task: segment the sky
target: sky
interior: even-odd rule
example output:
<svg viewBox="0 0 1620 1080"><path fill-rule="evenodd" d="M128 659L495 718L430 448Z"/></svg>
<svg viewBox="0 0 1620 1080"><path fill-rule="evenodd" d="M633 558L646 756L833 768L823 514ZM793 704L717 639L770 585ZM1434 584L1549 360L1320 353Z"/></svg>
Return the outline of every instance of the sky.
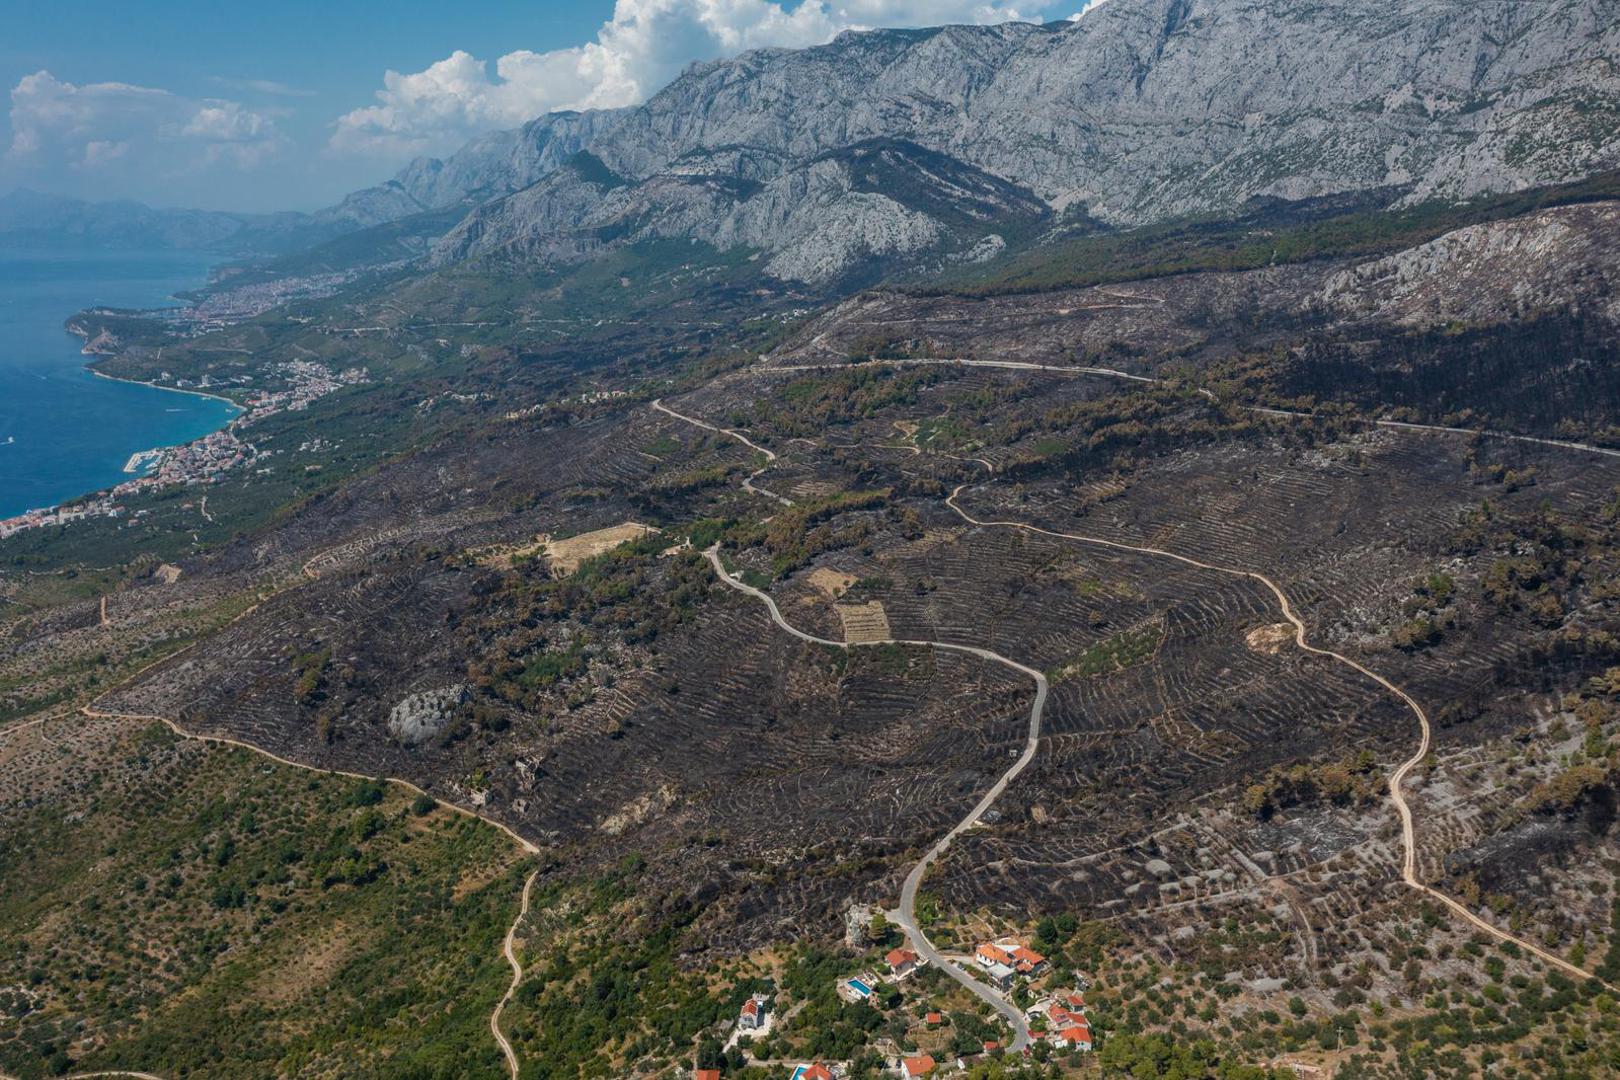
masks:
<svg viewBox="0 0 1620 1080"><path fill-rule="evenodd" d="M446 156L477 133L512 127L550 110L631 105L653 94L690 63L766 46L802 47L826 42L843 29L1070 17L1086 0L490 0L278 1L195 0L0 0L0 80L10 91L0 137L0 194L18 186L90 200L131 198L157 206L250 211L314 209L386 178L416 155Z"/></svg>

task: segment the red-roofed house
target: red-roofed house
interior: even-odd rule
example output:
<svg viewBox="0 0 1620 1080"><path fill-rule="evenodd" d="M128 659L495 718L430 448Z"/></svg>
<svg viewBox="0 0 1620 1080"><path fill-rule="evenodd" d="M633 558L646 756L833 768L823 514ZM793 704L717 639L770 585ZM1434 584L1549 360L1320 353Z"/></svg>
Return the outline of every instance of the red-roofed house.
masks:
<svg viewBox="0 0 1620 1080"><path fill-rule="evenodd" d="M888 965L892 976L896 979L902 979L911 974L919 965L919 956L909 949L897 948L887 953L885 959Z"/></svg>
<svg viewBox="0 0 1620 1080"><path fill-rule="evenodd" d="M1056 1028L1068 1027L1071 1023L1084 1019L1061 1005L1054 1004L1047 1011L1047 1017L1049 1024Z"/></svg>
<svg viewBox="0 0 1620 1080"><path fill-rule="evenodd" d="M930 1075L936 1069L936 1061L930 1056L925 1054L917 1057L903 1059L902 1065L902 1075L908 1080Z"/></svg>
<svg viewBox="0 0 1620 1080"><path fill-rule="evenodd" d="M693 1072L693 1080L720 1080L721 1072L716 1069L695 1069Z"/></svg>
<svg viewBox="0 0 1620 1080"><path fill-rule="evenodd" d="M824 1064L817 1062L805 1068L798 1074L801 1080L833 1080L833 1075L830 1069Z"/></svg>
<svg viewBox="0 0 1620 1080"><path fill-rule="evenodd" d="M751 997L741 1006L738 1022L738 1029L744 1031L757 1030L763 1025L765 1014L765 1008L763 1002L756 997Z"/></svg>
<svg viewBox="0 0 1620 1080"><path fill-rule="evenodd" d="M1013 967L1022 974L1031 975L1039 974L1046 967L1046 961L1045 957L1023 945L1019 945L1011 951L1013 959Z"/></svg>
<svg viewBox="0 0 1620 1080"><path fill-rule="evenodd" d="M1010 952L993 943L982 943L976 948L975 958L982 967L989 968L997 964L1012 967L1015 960Z"/></svg>
<svg viewBox="0 0 1620 1080"><path fill-rule="evenodd" d="M1091 1031L1088 1024L1081 1022L1059 1030L1050 1036L1050 1040L1054 1046L1060 1049L1070 1047L1084 1051L1090 1051L1092 1047Z"/></svg>
<svg viewBox="0 0 1620 1080"><path fill-rule="evenodd" d="M936 1011L927 1012L924 1018L926 1024L931 1027L935 1027L940 1026L943 1022L943 1017L941 1013Z"/></svg>

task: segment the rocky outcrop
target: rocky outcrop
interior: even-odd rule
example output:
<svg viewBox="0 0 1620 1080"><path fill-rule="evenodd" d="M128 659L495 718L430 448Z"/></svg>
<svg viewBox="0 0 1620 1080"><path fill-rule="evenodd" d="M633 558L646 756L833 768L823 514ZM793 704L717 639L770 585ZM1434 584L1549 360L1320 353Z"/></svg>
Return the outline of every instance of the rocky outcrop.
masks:
<svg viewBox="0 0 1620 1080"><path fill-rule="evenodd" d="M391 709L387 722L387 729L390 735L401 744L408 747L417 746L434 738L442 732L454 718L456 710L469 698L468 688L463 684L455 684L435 689L413 693L402 699Z"/></svg>
<svg viewBox="0 0 1620 1080"><path fill-rule="evenodd" d="M1110 0L1076 22L848 33L817 49L764 51L694 67L648 102L570 133L617 182L588 194L568 185L511 195L479 210L475 226L454 230L435 250L437 262L548 251L584 251L639 236L678 236L761 247L778 275L825 281L867 258L973 246L999 231L984 221L937 211L958 201L956 180L971 173L1030 195L1043 215L1081 207L1106 223L1133 224L1195 213L1232 211L1254 197L1299 198L1392 188L1402 201L1471 196L1561 181L1620 165L1620 0L1547 0L1532 4L1479 4L1469 0ZM863 189L858 162L826 163L872 143L913 147L903 166Z"/></svg>
<svg viewBox="0 0 1620 1080"><path fill-rule="evenodd" d="M1319 298L1327 307L1347 316L1385 320L1408 326L1428 326L1449 322L1484 323L1531 316L1571 304L1620 323L1620 205L1606 203L1555 208L1518 218L1457 229L1427 243L1335 273L1326 281Z"/></svg>
<svg viewBox="0 0 1620 1080"><path fill-rule="evenodd" d="M558 112L542 116L513 131L496 132L474 140L448 159L417 159L394 178L424 207L441 208L472 197L491 197L523 189L557 169L593 141L612 129L624 110L597 110L582 112Z"/></svg>

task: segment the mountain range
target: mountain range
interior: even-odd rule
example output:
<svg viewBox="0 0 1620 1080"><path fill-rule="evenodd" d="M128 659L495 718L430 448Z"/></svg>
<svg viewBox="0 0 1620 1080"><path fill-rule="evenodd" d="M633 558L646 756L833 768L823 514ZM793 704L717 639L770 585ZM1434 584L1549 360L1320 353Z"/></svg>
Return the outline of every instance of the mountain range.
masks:
<svg viewBox="0 0 1620 1080"><path fill-rule="evenodd" d="M1239 209L1257 196L1300 199L1344 192L1390 189L1393 203L1465 198L1564 180L1620 165L1614 56L1620 43L1620 5L1610 0L1561 0L1532 4L1477 4L1460 0L1311 0L1111 0L1075 22L847 33L817 49L761 51L693 68L643 105L608 117L577 159L514 193L482 203L435 247L436 264L481 257L550 260L574 258L638 237L683 237L726 248L745 244L767 252L771 272L790 279L829 281L870 259L992 254L1017 233L1091 219L1116 227Z"/></svg>
<svg viewBox="0 0 1620 1080"><path fill-rule="evenodd" d="M819 48L762 50L694 66L640 107L547 114L516 129L483 134L447 159L418 158L391 179L313 214L240 215L79 204L21 192L0 201L0 237L58 234L106 244L147 236L169 246L213 247L237 254L280 254L375 229L376 244L347 242L342 261L381 261L425 255L434 268L469 261L564 266L636 240L679 239L761 252L770 275L819 285L923 262L977 261L1078 228L1125 227L1196 215L1231 215L1257 199L1299 200L1357 191L1390 206L1459 199L1559 182L1620 166L1620 80L1611 59L1620 49L1620 1L1586 0L1481 4L1459 0L1110 0L1076 21L845 33Z"/></svg>

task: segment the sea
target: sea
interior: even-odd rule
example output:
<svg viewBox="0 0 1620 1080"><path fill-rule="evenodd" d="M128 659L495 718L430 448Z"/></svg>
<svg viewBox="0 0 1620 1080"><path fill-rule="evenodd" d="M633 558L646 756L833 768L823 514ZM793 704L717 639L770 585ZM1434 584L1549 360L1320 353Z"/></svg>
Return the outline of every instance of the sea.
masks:
<svg viewBox="0 0 1620 1080"><path fill-rule="evenodd" d="M145 309L176 303L173 293L204 284L217 255L179 251L49 251L0 248L0 519L100 490L131 478L123 466L138 451L185 443L223 427L236 411L225 401L97 377L86 369L81 340L63 329L66 318L94 304Z"/></svg>

